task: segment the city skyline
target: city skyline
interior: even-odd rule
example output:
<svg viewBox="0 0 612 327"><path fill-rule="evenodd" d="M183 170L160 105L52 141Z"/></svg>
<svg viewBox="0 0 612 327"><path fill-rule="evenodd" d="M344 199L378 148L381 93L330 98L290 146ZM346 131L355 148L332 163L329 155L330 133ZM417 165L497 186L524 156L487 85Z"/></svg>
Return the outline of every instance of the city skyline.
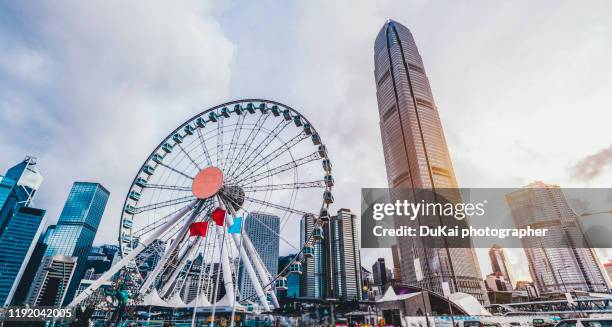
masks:
<svg viewBox="0 0 612 327"><path fill-rule="evenodd" d="M503 113L510 108L521 110L518 104L525 103L541 118L552 112L567 113L569 106L561 104L568 99L552 97L565 85L560 82L553 83L556 70L567 56L583 64L589 58L590 65L563 66L563 72L584 78L597 67L598 75L611 75L602 73L604 47L596 42L610 30L595 9L570 10L567 5L560 5L550 16L548 27L534 29L535 35L552 37L545 48L533 47L534 35L517 40L505 24L518 16L533 27L544 14L543 7L529 8L532 15L524 16L521 8L503 11L508 17L501 20L494 4L459 17L464 11L451 4L445 14L428 5L411 3L405 6L378 8L368 4L361 4L354 17L345 17L362 38L346 44L341 42L340 28L327 30L308 23L321 11L332 23L339 5L323 10L307 9L299 17L298 23L313 26L313 32L324 37L322 44L302 34L296 53L310 46L312 59L297 55L295 61L289 63L286 75L277 74L265 88L253 82L267 66L244 72L244 67L262 58L257 56L249 57L240 50L255 43L237 35L241 33L262 42L261 47L272 49L277 39L292 39L294 31L275 31L275 41L260 36L277 29L267 23L245 34L246 26L228 28L231 18L246 18L228 8L221 15L208 8L197 8L204 18L200 19L179 7L168 20L186 16L195 21L203 36L193 37L197 44L209 41L219 45L222 69L203 64L206 59L187 61L200 69L177 75L165 70L157 76L144 73L167 62L156 62L150 66L139 66L133 77L125 75L102 75L100 80L89 72L79 84L67 79L57 82L59 90L50 87L48 78L56 74L71 76L70 71L88 71L82 67L95 67L101 63L76 61L65 65L53 59L64 55L79 57L81 50L71 47L66 50L49 46L45 41L66 41L57 35L42 31L45 23L58 23L63 16L52 9L46 15L30 7L22 14L35 22L28 30L43 42L43 46L35 48L12 30L19 19L2 20L9 50L2 62L2 82L16 81L35 94L46 94L49 103L60 103L68 110L37 103L12 88L6 88L1 95L4 107L1 131L6 140L14 140L20 129L32 120L42 128L36 142L26 139L14 143L2 142L0 165L7 167L20 160L26 152L38 155L50 173L36 206L48 209L49 224L59 217L64 191L74 179L104 182L114 192L103 220L109 224L100 231L96 244L114 243L117 235L120 206L129 183L148 151L158 139L156 132L132 129L135 116L121 117L127 106L140 111L163 113L168 102L175 106L176 119L141 118L155 130L165 130L205 104L216 103L218 98L230 98L242 93L258 93L283 100L302 109L310 117L316 116L316 108L330 106L337 113L329 123L320 118L316 125L326 125L331 155L346 162L334 160L335 168L344 172L336 176L338 184L337 204L357 209L357 183L348 180L358 172L369 171L360 182L369 186L384 186L384 172L380 173L382 154L375 124L365 119L376 112L373 92L374 82L371 76L371 43L381 23L391 16L415 29L441 110L460 186L504 185L521 186L537 178L569 186L607 186L608 175L605 171L590 181L571 180L568 170L584 158L608 147L609 141L596 138L606 119L569 118L557 117L556 126L539 126L536 135L547 134L576 125L590 126L568 140L562 135L553 142L546 142L533 133L516 131L511 139L502 135L521 121ZM538 98L532 93L513 95L521 100L506 99L509 103L501 105L493 96L480 98L478 103L460 94L466 90L454 86L458 73L471 70L462 81L469 90L482 90L491 77L485 72L496 69L501 62L520 70L505 75L507 80L500 87L517 85L531 70L542 74L544 80L535 88L544 95ZM463 59L473 54L457 41L479 25L469 21L474 17L485 18L507 38L499 51L489 50L476 65L466 60L449 60L448 52ZM125 85L139 85L158 82L163 78L168 81L184 81L177 84L165 84L169 100L161 100L145 88L126 90L97 84L116 78ZM571 100L585 104L586 115L596 113L588 103L607 102L603 91L611 82L604 78L594 90L577 89ZM324 81L320 87L307 86L321 70L314 67L324 61L321 56L335 54L348 60L333 71L329 82ZM553 37L562 31L569 37L591 30L597 30L585 41L587 50L596 57L586 57L578 45L566 48ZM347 105L356 108L362 122L348 120L347 131L333 126ZM342 146L356 128L363 131L364 150L344 151ZM99 37L98 31L70 18L67 24L80 25L82 32L75 35L74 42L83 43L89 37ZM99 71L116 71L132 63L131 57L119 50L117 60ZM88 136L90 118L115 128L111 133L99 129L100 135ZM470 33L471 46L492 42L487 33ZM113 48L127 39L113 33L103 46ZM118 140L111 134L121 135L123 145L102 146L99 140ZM303 94L282 84L297 76L296 88L305 87ZM426 18L418 18L420 13L428 13L432 21L442 22L434 32ZM219 84L212 87L200 78L208 74L218 78ZM51 67L32 77L24 76L38 65ZM526 159L531 163L510 168L498 162L522 162ZM514 151L507 154L498 149L515 143ZM88 86L100 93L92 98L90 91L81 89L79 85ZM496 128L492 136L487 133L501 122L509 122L507 127ZM289 11L288 20L302 8L280 8ZM107 20L111 8L101 8L100 16ZM262 21L260 13L256 13L245 22ZM11 108L22 108L23 113L40 113L24 117ZM65 102L68 94L82 94L71 102ZM149 21L139 22L139 27L157 27ZM295 73L300 65L311 71L304 74ZM170 32L180 34L186 26L180 25ZM82 8L74 8L85 16L94 14ZM140 30L136 29L128 37L139 39ZM517 53L503 54L504 49L522 49ZM568 16L572 30L559 26L560 22L568 23ZM195 51L205 58L207 53L196 46ZM285 50L296 44L283 43L279 47ZM540 68L543 56L551 63ZM180 53L172 52L170 58L181 59ZM338 98L325 89L340 91ZM488 167L501 167L501 171L490 172ZM196 85L177 91L191 81ZM480 140L477 135L488 135L490 140ZM124 136L133 132L133 139L123 140ZM156 47L152 53L162 53L164 49ZM153 13L145 11L146 17L158 17ZM358 160L367 154L375 159ZM350 76L356 81L339 78L343 75ZM313 99L313 94L321 94L321 100ZM521 56L526 51L531 61ZM353 72L354 67L363 67L361 71ZM588 18L591 24L580 24ZM57 126L68 126L68 132ZM375 257L366 255L369 263ZM493 153L486 157L479 152ZM95 108L96 114L86 111ZM463 116L477 119L473 122ZM117 117L128 122L122 124Z"/></svg>

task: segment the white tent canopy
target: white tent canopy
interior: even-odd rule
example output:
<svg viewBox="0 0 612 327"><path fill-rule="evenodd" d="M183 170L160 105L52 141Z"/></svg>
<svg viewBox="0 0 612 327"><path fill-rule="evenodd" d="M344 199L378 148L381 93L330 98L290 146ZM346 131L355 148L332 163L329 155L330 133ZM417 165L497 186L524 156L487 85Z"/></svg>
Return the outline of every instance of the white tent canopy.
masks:
<svg viewBox="0 0 612 327"><path fill-rule="evenodd" d="M158 306L166 307L170 306L163 300L161 298L158 293L156 289L153 289L151 292L146 295L143 299L143 304L149 306Z"/></svg>

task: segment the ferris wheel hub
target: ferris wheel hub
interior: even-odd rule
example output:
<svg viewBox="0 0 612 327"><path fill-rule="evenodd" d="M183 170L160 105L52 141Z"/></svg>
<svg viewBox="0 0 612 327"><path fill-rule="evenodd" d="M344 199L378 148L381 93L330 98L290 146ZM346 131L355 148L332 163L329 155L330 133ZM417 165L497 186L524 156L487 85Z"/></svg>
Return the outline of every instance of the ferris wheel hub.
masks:
<svg viewBox="0 0 612 327"><path fill-rule="evenodd" d="M224 180L223 173L218 167L211 166L202 170L197 174L193 180L192 185L192 192L195 197L199 199L206 199L211 197L218 193L221 188L222 188Z"/></svg>

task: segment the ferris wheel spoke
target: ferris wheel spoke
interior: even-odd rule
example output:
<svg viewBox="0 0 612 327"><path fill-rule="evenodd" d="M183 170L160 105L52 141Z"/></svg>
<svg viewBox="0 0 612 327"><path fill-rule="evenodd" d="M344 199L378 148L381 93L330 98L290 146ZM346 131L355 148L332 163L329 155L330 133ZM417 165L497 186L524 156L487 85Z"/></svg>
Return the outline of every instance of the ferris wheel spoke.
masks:
<svg viewBox="0 0 612 327"><path fill-rule="evenodd" d="M290 122L285 120L281 120L272 131L268 133L268 137L264 139L261 143L257 145L249 152L247 152L243 158L239 159L239 163L244 163L253 160L256 156L261 154L269 145L275 138L272 136L278 135L288 126L290 125Z"/></svg>
<svg viewBox="0 0 612 327"><path fill-rule="evenodd" d="M179 208L160 218L157 221L138 230L131 236L134 238L138 238L143 235L151 231L164 224L168 218L172 216L183 209L184 208Z"/></svg>
<svg viewBox="0 0 612 327"><path fill-rule="evenodd" d="M217 157L216 159L217 163L217 167L221 167L223 163L222 164L223 148L223 132L224 118L223 116L219 116L217 124L217 146L216 151Z"/></svg>
<svg viewBox="0 0 612 327"><path fill-rule="evenodd" d="M180 144L181 143L177 143L177 144L179 148L185 155L195 167L199 172L201 169L200 167L189 154Z"/></svg>
<svg viewBox="0 0 612 327"><path fill-rule="evenodd" d="M143 207L138 207L135 209L135 213L138 214L148 211L163 208L170 206L184 203L189 202L195 199L196 198L192 195L174 199L160 202L152 204L141 206Z"/></svg>
<svg viewBox="0 0 612 327"><path fill-rule="evenodd" d="M235 125L228 151L225 159L224 162L223 170L225 170L229 160L233 158L236 149L238 145L238 141L243 129L243 125L246 115L246 113L244 114L239 115L238 119Z"/></svg>
<svg viewBox="0 0 612 327"><path fill-rule="evenodd" d="M275 231L270 227L266 224L264 223L258 218L255 215L251 216L249 214L248 219L253 219L257 221L268 230L274 234L279 237L280 240L284 241L284 242L295 250L298 251L300 251L300 249L295 246L284 237Z"/></svg>
<svg viewBox="0 0 612 327"><path fill-rule="evenodd" d="M154 189L164 190L168 190L183 191L190 192L192 191L192 187L180 186L169 185L153 184L146 184L145 188Z"/></svg>
<svg viewBox="0 0 612 327"><path fill-rule="evenodd" d="M197 130L198 138L200 142L202 149L207 161L209 166L212 166L212 161L206 145L206 143L202 134L201 130L198 128Z"/></svg>
<svg viewBox="0 0 612 327"><path fill-rule="evenodd" d="M171 171L184 177L188 179L193 180L193 177L192 177L185 173L163 163L159 163L159 165Z"/></svg>
<svg viewBox="0 0 612 327"><path fill-rule="evenodd" d="M253 163L245 163L241 171L235 175L235 178L239 178L243 176L247 172L254 173L267 165L275 159L279 157L286 152L290 152L292 148L298 144L309 137L303 132L294 137L286 143L280 146L268 154L262 157L258 160L253 160Z"/></svg>
<svg viewBox="0 0 612 327"><path fill-rule="evenodd" d="M245 196L243 200L253 203L262 205L268 207L277 209L282 211L300 215L314 215L314 214L303 211L289 207L277 204L272 203L267 201Z"/></svg>
<svg viewBox="0 0 612 327"><path fill-rule="evenodd" d="M318 181L304 182L289 183L277 184L257 185L249 186L245 186L241 189L246 192L254 192L271 191L292 189L309 188L325 188L325 180L316 180Z"/></svg>
<svg viewBox="0 0 612 327"><path fill-rule="evenodd" d="M243 185L248 185L269 177L273 176L298 167L311 162L319 159L319 153L315 152L306 156L284 164L270 169L261 173L249 176L243 179L238 181L238 184Z"/></svg>
<svg viewBox="0 0 612 327"><path fill-rule="evenodd" d="M239 152L233 156L231 163L227 170L229 172L233 172L235 164L240 164L240 160L237 158L242 158L250 148L252 144L257 137L263 126L270 115L269 113L264 115L260 115L257 121L254 125L257 128L251 128L249 133L246 138L247 141L241 145Z"/></svg>

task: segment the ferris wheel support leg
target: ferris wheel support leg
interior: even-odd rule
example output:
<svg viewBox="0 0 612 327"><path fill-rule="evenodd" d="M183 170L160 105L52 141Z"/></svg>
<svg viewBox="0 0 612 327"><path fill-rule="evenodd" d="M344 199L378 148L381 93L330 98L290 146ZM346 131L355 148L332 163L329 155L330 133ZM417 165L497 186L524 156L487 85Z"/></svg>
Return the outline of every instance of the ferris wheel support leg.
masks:
<svg viewBox="0 0 612 327"><path fill-rule="evenodd" d="M221 253L220 255L221 259L221 263L223 271L224 287L226 292L226 296L230 298L232 307L234 304L235 300L234 283L231 270L229 259L229 255L228 246L224 246L227 244L223 244L224 240L224 236L220 238ZM219 225L218 229L220 233L226 233L225 227Z"/></svg>
<svg viewBox="0 0 612 327"><path fill-rule="evenodd" d="M112 278L112 276L125 266L131 261L164 232L173 225L188 212L195 207L197 200L195 200L182 209L169 219L162 227L158 229L145 240L140 242L138 246L129 253L113 266L70 302L66 307L74 307L84 300L106 282Z"/></svg>
<svg viewBox="0 0 612 327"><path fill-rule="evenodd" d="M269 284L271 283L271 279L267 270L261 261L260 257L256 251L249 237L246 233L242 233L243 241L246 246L247 251L249 255L253 258L253 262L258 274L261 279L263 284ZM274 291L273 291L270 284L263 291L268 292L271 294L273 304L276 309L280 307L278 300Z"/></svg>
<svg viewBox="0 0 612 327"><path fill-rule="evenodd" d="M195 219L199 213L202 206L204 202L202 200L198 200L196 209L192 213L190 217L186 220L181 229L172 243L169 249L157 264L155 268L147 277L145 281L140 288L140 292L146 292L156 279L159 274L165 266L171 256L173 256L177 248L189 230L189 227ZM165 231L167 230L163 228L159 228Z"/></svg>
<svg viewBox="0 0 612 327"><path fill-rule="evenodd" d="M179 274L183 271L181 268L185 265L187 261L193 254L198 247L202 239L198 239L191 244L189 248L182 257L181 260L177 266L177 269L174 270L168 280L163 286L160 293L163 297L171 294L166 294L174 283Z"/></svg>
<svg viewBox="0 0 612 327"><path fill-rule="evenodd" d="M260 281L257 276L250 259L243 246L240 245L242 247L241 251L241 258L244 268L246 268L247 273L252 284L258 297L260 302L264 308L264 310L269 311L270 309L266 296L261 285ZM233 239L238 249L241 242L239 236L239 234L232 234Z"/></svg>

